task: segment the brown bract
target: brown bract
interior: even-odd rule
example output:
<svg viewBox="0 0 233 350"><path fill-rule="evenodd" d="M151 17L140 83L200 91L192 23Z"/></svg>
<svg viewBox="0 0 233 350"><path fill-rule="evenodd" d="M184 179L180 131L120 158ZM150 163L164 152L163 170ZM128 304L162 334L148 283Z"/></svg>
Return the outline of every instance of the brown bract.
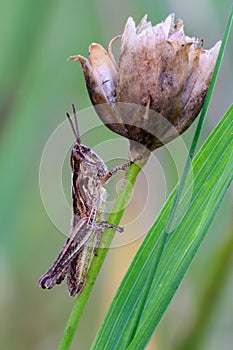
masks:
<svg viewBox="0 0 233 350"><path fill-rule="evenodd" d="M100 118L110 129L119 134L130 139L130 148L131 160L141 154L146 158L150 152L170 141L185 131L198 115L201 109L210 83L220 46L220 40L211 50L204 50L197 39L188 37L184 34L183 23L180 19L174 23L174 14L170 14L165 21L154 26L148 21L146 15L137 27L131 17L127 21L121 41L119 65L115 61L112 51L112 44L118 37L111 40L107 52L101 45L93 43L89 48L89 60L81 56L71 56L69 60L77 60L81 63L85 78L88 91L92 102Z"/></svg>

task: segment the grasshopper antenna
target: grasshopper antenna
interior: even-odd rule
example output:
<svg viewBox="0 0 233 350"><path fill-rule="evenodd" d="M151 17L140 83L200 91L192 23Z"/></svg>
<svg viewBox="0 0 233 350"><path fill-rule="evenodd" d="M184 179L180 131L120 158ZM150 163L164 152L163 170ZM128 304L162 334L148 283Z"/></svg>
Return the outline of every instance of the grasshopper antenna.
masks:
<svg viewBox="0 0 233 350"><path fill-rule="evenodd" d="M76 140L78 145L82 144L81 143L81 142L78 126L77 115L76 111L75 106L73 103L72 106L74 118L75 126L71 118L69 113L67 111L66 115L70 124Z"/></svg>
<svg viewBox="0 0 233 350"><path fill-rule="evenodd" d="M76 109L74 104L72 104L72 106L74 118L76 133L77 137L78 135L79 143L81 143L81 141L79 131L77 116Z"/></svg>

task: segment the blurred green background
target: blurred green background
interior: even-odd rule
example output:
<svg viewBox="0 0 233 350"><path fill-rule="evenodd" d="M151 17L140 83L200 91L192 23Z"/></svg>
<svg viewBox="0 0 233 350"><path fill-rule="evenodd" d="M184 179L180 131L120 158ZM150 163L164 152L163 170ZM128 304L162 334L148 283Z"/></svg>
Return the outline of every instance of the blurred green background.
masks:
<svg viewBox="0 0 233 350"><path fill-rule="evenodd" d="M50 291L43 291L37 285L37 280L56 256L65 238L52 223L43 206L39 185L39 164L44 147L51 133L65 118L65 113L73 102L77 103L79 110L90 106L81 70L77 63L67 62L67 57L73 54L87 55L90 42L99 42L105 46L112 37L122 32L128 16L132 16L137 24L146 12L153 24L162 21L171 11L184 20L186 34L205 39L204 47L209 48L221 39L232 1L202 0L195 1L123 0L116 2L104 0L30 1L2 0L0 7L0 121L0 280L0 348L5 350L47 350L56 349L74 301L68 296L65 284ZM170 350L201 349L231 349L233 341L233 278L232 259L233 247L232 190L228 195L200 251L161 324L148 349ZM91 296L88 306L83 315L72 349L89 349L109 303L140 242L139 238L135 242L111 250ZM203 131L202 141L206 138L232 102L232 88L233 74L232 65L233 49L231 36L221 69L213 99ZM169 192L178 179L167 150L159 150L156 155L164 171ZM146 186L143 175L137 180L134 206L126 213L125 222L140 202ZM68 160L65 161L63 181L66 194L69 201L70 172ZM93 134L83 140L90 146L94 146L100 136ZM195 126L194 126L183 136L188 147ZM150 213L145 212L142 219L146 223L154 216L153 207ZM114 137L111 132L103 129L104 137ZM160 206L159 188L154 204ZM53 179L48 176L48 191ZM139 225L135 225L131 230L140 230Z"/></svg>

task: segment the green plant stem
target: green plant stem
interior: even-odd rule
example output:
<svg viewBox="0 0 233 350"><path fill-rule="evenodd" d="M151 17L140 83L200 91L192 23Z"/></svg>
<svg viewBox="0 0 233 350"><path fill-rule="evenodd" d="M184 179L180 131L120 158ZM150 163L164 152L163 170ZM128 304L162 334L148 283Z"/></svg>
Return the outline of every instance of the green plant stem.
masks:
<svg viewBox="0 0 233 350"><path fill-rule="evenodd" d="M89 270L87 283L82 293L76 297L76 301L65 328L63 336L58 347L58 350L68 350L70 347L76 331L81 315L90 295L93 286L101 268L111 243L114 236L114 229L106 229L103 235L101 240L101 244L105 246L105 248L98 248L97 252L97 256L95 256ZM126 178L124 186L119 192L113 208L108 220L108 222L114 225L119 225L121 219L133 188L137 176L141 169L137 164L132 164L126 171Z"/></svg>

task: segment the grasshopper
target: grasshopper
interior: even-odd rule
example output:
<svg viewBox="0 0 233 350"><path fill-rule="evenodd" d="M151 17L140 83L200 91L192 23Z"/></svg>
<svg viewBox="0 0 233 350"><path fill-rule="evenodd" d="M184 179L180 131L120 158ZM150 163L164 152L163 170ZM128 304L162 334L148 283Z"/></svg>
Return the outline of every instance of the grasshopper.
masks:
<svg viewBox="0 0 233 350"><path fill-rule="evenodd" d="M75 106L72 105L74 120L74 124L68 112L66 114L74 134L76 142L73 147L71 154L72 182L72 218L70 234L67 240L57 258L50 268L40 279L38 283L43 289L51 289L55 284L59 284L67 277L67 283L69 294L74 297L83 290L87 281L89 268L93 258L96 253L103 232L106 227L113 228L123 233L123 228L107 223L104 219L104 210L107 193L103 186L117 171L124 170L133 163L132 161L116 167L109 171L103 160L94 152L89 148L81 143Z"/></svg>

